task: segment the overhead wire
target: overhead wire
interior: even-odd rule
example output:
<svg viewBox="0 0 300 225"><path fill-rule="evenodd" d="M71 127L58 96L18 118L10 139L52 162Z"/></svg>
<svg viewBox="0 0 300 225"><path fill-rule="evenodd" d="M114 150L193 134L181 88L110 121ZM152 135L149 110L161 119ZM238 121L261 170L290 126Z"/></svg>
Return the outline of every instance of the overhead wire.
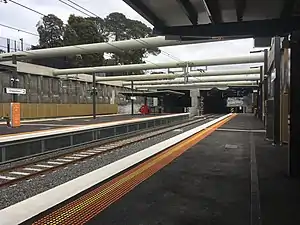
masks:
<svg viewBox="0 0 300 225"><path fill-rule="evenodd" d="M71 0L66 0L68 1L80 8L95 16L98 17L100 17L98 15L85 8L81 6L75 2Z"/></svg>
<svg viewBox="0 0 300 225"><path fill-rule="evenodd" d="M39 37L39 35L34 33L32 33L32 32L17 28L7 25L0 23L0 26L14 30L25 33L35 36Z"/></svg>
<svg viewBox="0 0 300 225"><path fill-rule="evenodd" d="M7 0L10 2L17 5L22 7L33 12L42 16L46 16L46 15L40 12L29 7L17 2L12 0ZM1 26L11 29L21 32L29 34L35 36L39 37L39 35L25 30L13 27L3 24L0 24L0 26ZM35 53L31 53L29 54L33 54Z"/></svg>
<svg viewBox="0 0 300 225"><path fill-rule="evenodd" d="M78 11L85 15L86 15L90 17L92 15L90 15L83 11L77 8L66 2L62 0L57 0L60 2Z"/></svg>
<svg viewBox="0 0 300 225"><path fill-rule="evenodd" d="M45 16L46 16L46 15L38 11L24 5L19 3L12 0L7 0L15 4L27 9L40 15Z"/></svg>

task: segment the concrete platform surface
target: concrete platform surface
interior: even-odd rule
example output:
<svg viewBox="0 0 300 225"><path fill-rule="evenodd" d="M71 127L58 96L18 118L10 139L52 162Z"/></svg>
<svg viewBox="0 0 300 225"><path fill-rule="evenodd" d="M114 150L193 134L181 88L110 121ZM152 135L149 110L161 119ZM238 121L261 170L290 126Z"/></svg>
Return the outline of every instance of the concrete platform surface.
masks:
<svg viewBox="0 0 300 225"><path fill-rule="evenodd" d="M63 128L77 126L88 125L92 124L108 122L126 120L134 119L142 117L156 116L154 115L131 115L125 114L127 115L115 115L107 116L109 115L103 116L98 116L95 120L92 118L83 118L63 119L65 118L49 120L44 120L29 122L27 121L22 123L21 127L15 128L9 128L4 124L0 124L0 136L3 135L16 134L26 132L32 132L59 128Z"/></svg>
<svg viewBox="0 0 300 225"><path fill-rule="evenodd" d="M238 115L215 132L186 151L179 157L140 184L127 194L90 220L85 224L131 224L149 224L180 225L184 224L213 225L300 225L300 209L300 181L291 179L286 176L287 160L287 154L286 147L274 147L264 139L264 133L260 132L263 127L261 123L251 115ZM92 213L86 210L86 214ZM241 130L233 132L231 130Z"/></svg>
<svg viewBox="0 0 300 225"><path fill-rule="evenodd" d="M251 215L251 210L250 141L250 132L237 132L215 131L214 133L187 151L182 156L140 185L131 192L90 221L86 224L166 224L237 225L251 224L251 218L259 215ZM262 225L300 225L300 219L299 209L300 205L300 181L291 179L286 176L287 160L287 154L286 147L274 147L264 140L264 133L253 133L257 160L259 187L259 200ZM228 129L244 129L259 130L263 128L263 124L251 115L240 115L221 127Z"/></svg>

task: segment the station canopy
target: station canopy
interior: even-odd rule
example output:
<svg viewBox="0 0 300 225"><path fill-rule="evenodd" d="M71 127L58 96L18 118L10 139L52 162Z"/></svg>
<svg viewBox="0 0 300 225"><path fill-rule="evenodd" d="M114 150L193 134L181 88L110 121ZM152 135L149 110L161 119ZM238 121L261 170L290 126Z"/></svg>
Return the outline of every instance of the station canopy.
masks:
<svg viewBox="0 0 300 225"><path fill-rule="evenodd" d="M195 38L204 39L218 37L226 39L231 38L260 37L268 38L278 35L284 35L289 34L293 31L300 29L300 0L122 0L125 2L141 15L154 26L154 33L161 35L165 35L170 38L175 37Z"/></svg>

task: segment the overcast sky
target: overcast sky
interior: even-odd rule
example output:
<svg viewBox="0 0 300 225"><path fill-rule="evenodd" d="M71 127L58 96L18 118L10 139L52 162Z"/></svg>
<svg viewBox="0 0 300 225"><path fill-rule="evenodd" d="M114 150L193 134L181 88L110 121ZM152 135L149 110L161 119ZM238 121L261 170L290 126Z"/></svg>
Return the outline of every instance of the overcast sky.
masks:
<svg viewBox="0 0 300 225"><path fill-rule="evenodd" d="M194 60L212 58L226 57L242 55L247 55L253 48L253 39L242 39L242 40L208 43L203 44L169 47L163 47L162 50L181 60ZM8 1L7 5L0 2L0 23L35 33L37 34L36 27L37 22L41 19L41 15L35 13ZM152 26L121 0L72 0L75 2L88 9L103 18L112 12L120 12L124 14L129 18L139 20L145 23L149 26ZM84 16L83 14L65 5L57 0L14 0L44 14L54 14L66 22L70 14ZM38 37L9 29L0 26L0 45L5 45L6 40L1 37L19 40L20 38L24 38L24 43L35 44L38 42ZM146 60L154 63L157 62L173 61L175 60L161 53L159 56L151 56ZM237 67L249 68L249 64L243 66L233 66ZM209 69L220 69L225 67L213 67Z"/></svg>

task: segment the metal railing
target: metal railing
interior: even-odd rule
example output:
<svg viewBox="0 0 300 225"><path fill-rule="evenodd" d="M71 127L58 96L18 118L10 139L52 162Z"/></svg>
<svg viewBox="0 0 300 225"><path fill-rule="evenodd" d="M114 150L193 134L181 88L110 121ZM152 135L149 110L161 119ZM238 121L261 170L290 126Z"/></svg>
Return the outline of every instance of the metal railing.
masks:
<svg viewBox="0 0 300 225"><path fill-rule="evenodd" d="M23 39L17 40L9 39L11 38L0 37L0 54L1 52L6 53L12 52L23 51L30 50L32 47L32 45L25 43L24 43Z"/></svg>
<svg viewBox="0 0 300 225"><path fill-rule="evenodd" d="M61 150L69 148L73 148L118 137L130 134L160 126L164 126L185 120L189 119L189 114L186 113L181 115L176 115L169 117L159 117L147 120L127 123L119 125L104 126L97 128L93 128L85 130L63 133L55 135L41 136L37 138L28 138L17 141L5 142L0 143L0 155L1 163L12 161L19 159L26 158L54 151Z"/></svg>

